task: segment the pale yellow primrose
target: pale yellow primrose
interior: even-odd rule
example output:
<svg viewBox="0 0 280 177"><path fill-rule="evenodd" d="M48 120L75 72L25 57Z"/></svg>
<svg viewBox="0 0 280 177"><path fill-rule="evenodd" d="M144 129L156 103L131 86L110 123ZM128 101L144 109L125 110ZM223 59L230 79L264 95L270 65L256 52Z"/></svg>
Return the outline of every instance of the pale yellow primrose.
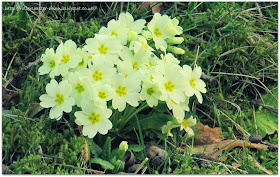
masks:
<svg viewBox="0 0 280 177"><path fill-rule="evenodd" d="M112 114L112 110L111 110L104 106L96 106L93 102L85 100L82 100L81 104L82 108L82 111L78 111L74 114L76 118L75 122L79 125L83 125L83 134L84 136L88 136L89 138L93 138L97 133L98 132L103 135L108 133L108 129L109 131L112 127L112 124L109 118Z"/></svg>
<svg viewBox="0 0 280 177"><path fill-rule="evenodd" d="M43 108L48 108L52 107L49 114L50 118L59 120L61 118L63 111L67 113L71 112L72 111L72 107L75 103L75 100L71 97L70 96L72 91L72 87L67 80L62 81L58 84L53 78L50 83L46 85L46 90L47 94L44 94L40 96L40 106L45 107Z"/></svg>

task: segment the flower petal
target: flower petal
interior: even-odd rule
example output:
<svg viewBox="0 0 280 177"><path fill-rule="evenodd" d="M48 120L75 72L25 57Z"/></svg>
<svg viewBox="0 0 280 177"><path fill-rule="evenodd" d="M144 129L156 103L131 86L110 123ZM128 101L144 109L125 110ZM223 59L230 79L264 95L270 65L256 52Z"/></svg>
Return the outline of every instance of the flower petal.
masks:
<svg viewBox="0 0 280 177"><path fill-rule="evenodd" d="M57 120L61 119L63 112L62 107L57 105L55 107L51 108L49 115L51 119L57 119Z"/></svg>

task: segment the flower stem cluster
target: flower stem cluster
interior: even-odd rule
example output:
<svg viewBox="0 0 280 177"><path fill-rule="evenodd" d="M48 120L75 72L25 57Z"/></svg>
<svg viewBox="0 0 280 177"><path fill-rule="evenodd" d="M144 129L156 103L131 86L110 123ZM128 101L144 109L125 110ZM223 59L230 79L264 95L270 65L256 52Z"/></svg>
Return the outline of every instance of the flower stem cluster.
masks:
<svg viewBox="0 0 280 177"><path fill-rule="evenodd" d="M149 107L157 106L159 101L164 101L173 114L181 128L187 131L191 137L192 133L190 126L194 125L195 119L185 119L185 111L189 111L189 98L194 95L197 97L199 103L203 103L201 93L206 93L205 84L201 79L202 68L197 66L193 69L187 65L179 66L180 62L171 52L175 54L184 54L184 50L171 45L183 43L184 38L176 36L182 34L182 28L178 26L179 22L176 18L171 19L169 16L156 13L151 21L145 26L146 22L144 19L134 20L131 14L127 13L121 13L118 20L112 20L108 22L107 27L102 27L98 33L92 38L88 38L85 45L79 48L72 40L68 40L58 46L56 50L52 48L46 50L41 59L43 64L39 69L39 75L49 74L51 81L46 87L46 93L40 97L40 105L45 108L51 108L50 113L50 118L59 120L62 116L63 112L70 113L74 105L82 109L74 113L76 118L75 122L79 125L83 125L83 134L90 138L94 137L97 133L105 134L113 127L112 123L109 119L112 114L112 110L108 108L109 102L116 111L123 112L128 104L133 107L138 107L140 101L146 101ZM57 83L56 78L62 78L61 82ZM163 54L156 56L155 52ZM165 134L169 131L163 131Z"/></svg>

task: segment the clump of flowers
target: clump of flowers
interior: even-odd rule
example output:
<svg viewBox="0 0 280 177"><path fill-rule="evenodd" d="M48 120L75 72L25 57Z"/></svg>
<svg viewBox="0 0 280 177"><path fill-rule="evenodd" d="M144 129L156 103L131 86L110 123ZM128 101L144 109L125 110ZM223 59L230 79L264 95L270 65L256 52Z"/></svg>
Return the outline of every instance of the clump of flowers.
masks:
<svg viewBox="0 0 280 177"><path fill-rule="evenodd" d="M92 38L87 39L84 46L77 48L76 43L70 40L60 44L55 51L52 47L46 50L41 59L43 64L39 69L39 75L49 74L51 81L46 87L46 93L40 97L40 105L45 108L50 108L50 118L59 120L62 116L63 112L70 113L74 105L81 109L75 112L75 123L83 126L83 135L93 138L97 133L106 134L114 125L110 118L115 111L123 112L128 105L136 108L140 102L146 102L149 107L153 107L158 105L159 101L164 101L167 105L168 109L172 110L175 121L169 121L166 125L162 127L162 132L172 136L171 129L178 127L185 130L189 136L193 136L193 131L191 127L195 125L197 121L192 117L185 119L185 112L190 110L188 105L190 97L195 95L199 103L203 102L201 93L206 93L205 83L200 79L202 71L201 67L195 65L194 69L187 65L179 66L180 62L173 54L184 54L184 49L174 46L181 43L185 40L177 35L182 34L183 30L179 25L179 21L175 18L171 19L169 16L156 13L151 21L145 27L146 21L142 19L135 21L130 13L121 13L118 20L112 20L108 22L107 27L102 27L99 32ZM54 78L62 79L59 83ZM159 52L161 56L156 56Z"/></svg>

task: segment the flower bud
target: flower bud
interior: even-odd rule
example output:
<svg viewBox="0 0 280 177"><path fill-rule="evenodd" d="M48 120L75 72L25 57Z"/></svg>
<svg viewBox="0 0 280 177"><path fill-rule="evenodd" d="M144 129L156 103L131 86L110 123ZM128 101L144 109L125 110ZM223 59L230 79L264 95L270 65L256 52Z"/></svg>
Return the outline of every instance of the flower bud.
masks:
<svg viewBox="0 0 280 177"><path fill-rule="evenodd" d="M172 37L174 38L170 38L166 39L166 42L169 44L181 44L184 40L184 38L182 37Z"/></svg>
<svg viewBox="0 0 280 177"><path fill-rule="evenodd" d="M119 158L121 159L124 155L128 148L128 142L126 141L122 141L119 146L118 155Z"/></svg>
<svg viewBox="0 0 280 177"><path fill-rule="evenodd" d="M168 46L167 49L167 51L173 52L175 54L183 54L186 52L181 48L180 48L173 46Z"/></svg>

